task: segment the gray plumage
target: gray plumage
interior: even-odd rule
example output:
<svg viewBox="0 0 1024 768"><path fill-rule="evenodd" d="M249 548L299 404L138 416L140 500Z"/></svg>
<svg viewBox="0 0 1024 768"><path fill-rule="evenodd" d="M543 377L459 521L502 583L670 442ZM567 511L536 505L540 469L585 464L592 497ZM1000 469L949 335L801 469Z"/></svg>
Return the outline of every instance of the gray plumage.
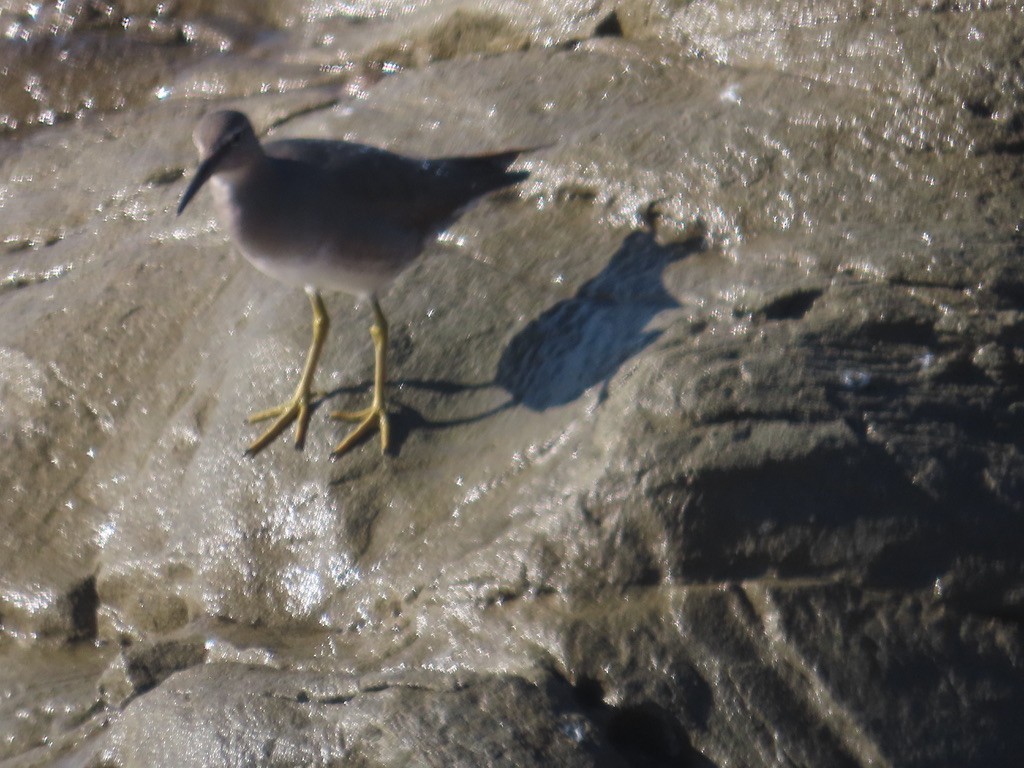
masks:
<svg viewBox="0 0 1024 768"><path fill-rule="evenodd" d="M291 285L375 295L417 257L428 239L440 232L469 204L489 192L520 182L528 174L507 170L523 150L477 156L419 159L356 143L305 139L276 140L261 146L244 114L227 111L210 114L199 123L194 138L204 160L180 203L179 214L206 180L211 179L217 210L244 256L264 273Z"/></svg>

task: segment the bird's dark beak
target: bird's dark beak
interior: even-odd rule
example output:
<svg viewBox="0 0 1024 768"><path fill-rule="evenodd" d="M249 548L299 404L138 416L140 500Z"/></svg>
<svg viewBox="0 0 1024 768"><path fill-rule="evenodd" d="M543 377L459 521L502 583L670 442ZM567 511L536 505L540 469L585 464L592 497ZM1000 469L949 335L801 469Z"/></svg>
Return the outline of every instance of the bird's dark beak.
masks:
<svg viewBox="0 0 1024 768"><path fill-rule="evenodd" d="M192 198L213 174L225 153L226 147L222 147L201 162L196 172L184 193L177 209L177 215L180 215Z"/></svg>

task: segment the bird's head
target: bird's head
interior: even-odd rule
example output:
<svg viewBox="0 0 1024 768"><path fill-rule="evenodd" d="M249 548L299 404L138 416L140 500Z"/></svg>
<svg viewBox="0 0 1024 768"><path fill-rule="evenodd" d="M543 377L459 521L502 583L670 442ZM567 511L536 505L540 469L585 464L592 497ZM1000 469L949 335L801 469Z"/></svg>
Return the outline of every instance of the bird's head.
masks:
<svg viewBox="0 0 1024 768"><path fill-rule="evenodd" d="M243 113L235 111L217 111L204 116L198 124L193 134L193 140L200 154L200 165L184 193L176 212L179 216L197 191L216 173L238 169L258 160L263 154L249 119Z"/></svg>

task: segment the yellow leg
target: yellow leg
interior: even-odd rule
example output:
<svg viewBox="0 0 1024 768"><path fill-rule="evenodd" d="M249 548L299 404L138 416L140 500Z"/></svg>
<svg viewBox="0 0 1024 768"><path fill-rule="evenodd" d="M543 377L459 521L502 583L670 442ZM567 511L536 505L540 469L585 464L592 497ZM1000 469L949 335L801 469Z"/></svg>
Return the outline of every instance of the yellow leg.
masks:
<svg viewBox="0 0 1024 768"><path fill-rule="evenodd" d="M333 455L338 456L344 453L375 428L380 432L382 454L387 451L389 440L389 426L384 395L384 386L386 378L386 358L388 342L388 327L386 319L375 297L371 297L371 305L374 315L374 324L370 330L375 352L375 369L372 404L368 407L356 412L339 411L331 414L333 418L360 422L333 450Z"/></svg>
<svg viewBox="0 0 1024 768"><path fill-rule="evenodd" d="M297 387L292 399L281 405L248 416L249 424L271 419L275 419L268 429L246 449L246 455L255 456L277 438L293 421L297 421L295 433L295 443L298 448L303 444L310 416L309 408L312 382L321 352L329 330L329 319L321 296L315 291L307 290L313 311L312 338L305 365Z"/></svg>

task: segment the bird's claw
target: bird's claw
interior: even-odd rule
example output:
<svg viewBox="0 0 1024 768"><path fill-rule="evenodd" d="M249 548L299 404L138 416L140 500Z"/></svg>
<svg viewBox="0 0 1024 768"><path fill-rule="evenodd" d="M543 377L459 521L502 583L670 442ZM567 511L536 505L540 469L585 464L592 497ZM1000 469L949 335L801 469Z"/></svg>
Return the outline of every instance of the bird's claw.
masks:
<svg viewBox="0 0 1024 768"><path fill-rule="evenodd" d="M332 456L336 458L343 454L376 428L379 432L381 437L381 453L386 453L389 444L390 430L387 412L383 403L375 403L362 410L352 412L346 411L338 411L331 414L332 418L348 421L356 421L360 423L332 450Z"/></svg>
<svg viewBox="0 0 1024 768"><path fill-rule="evenodd" d="M246 419L250 423L256 423L270 419L274 419L273 423L246 449L245 454L250 457L255 456L271 443L293 422L297 422L295 433L295 445L298 449L303 446L310 416L309 401L309 394L304 392L298 392L291 400L278 406L252 414Z"/></svg>

